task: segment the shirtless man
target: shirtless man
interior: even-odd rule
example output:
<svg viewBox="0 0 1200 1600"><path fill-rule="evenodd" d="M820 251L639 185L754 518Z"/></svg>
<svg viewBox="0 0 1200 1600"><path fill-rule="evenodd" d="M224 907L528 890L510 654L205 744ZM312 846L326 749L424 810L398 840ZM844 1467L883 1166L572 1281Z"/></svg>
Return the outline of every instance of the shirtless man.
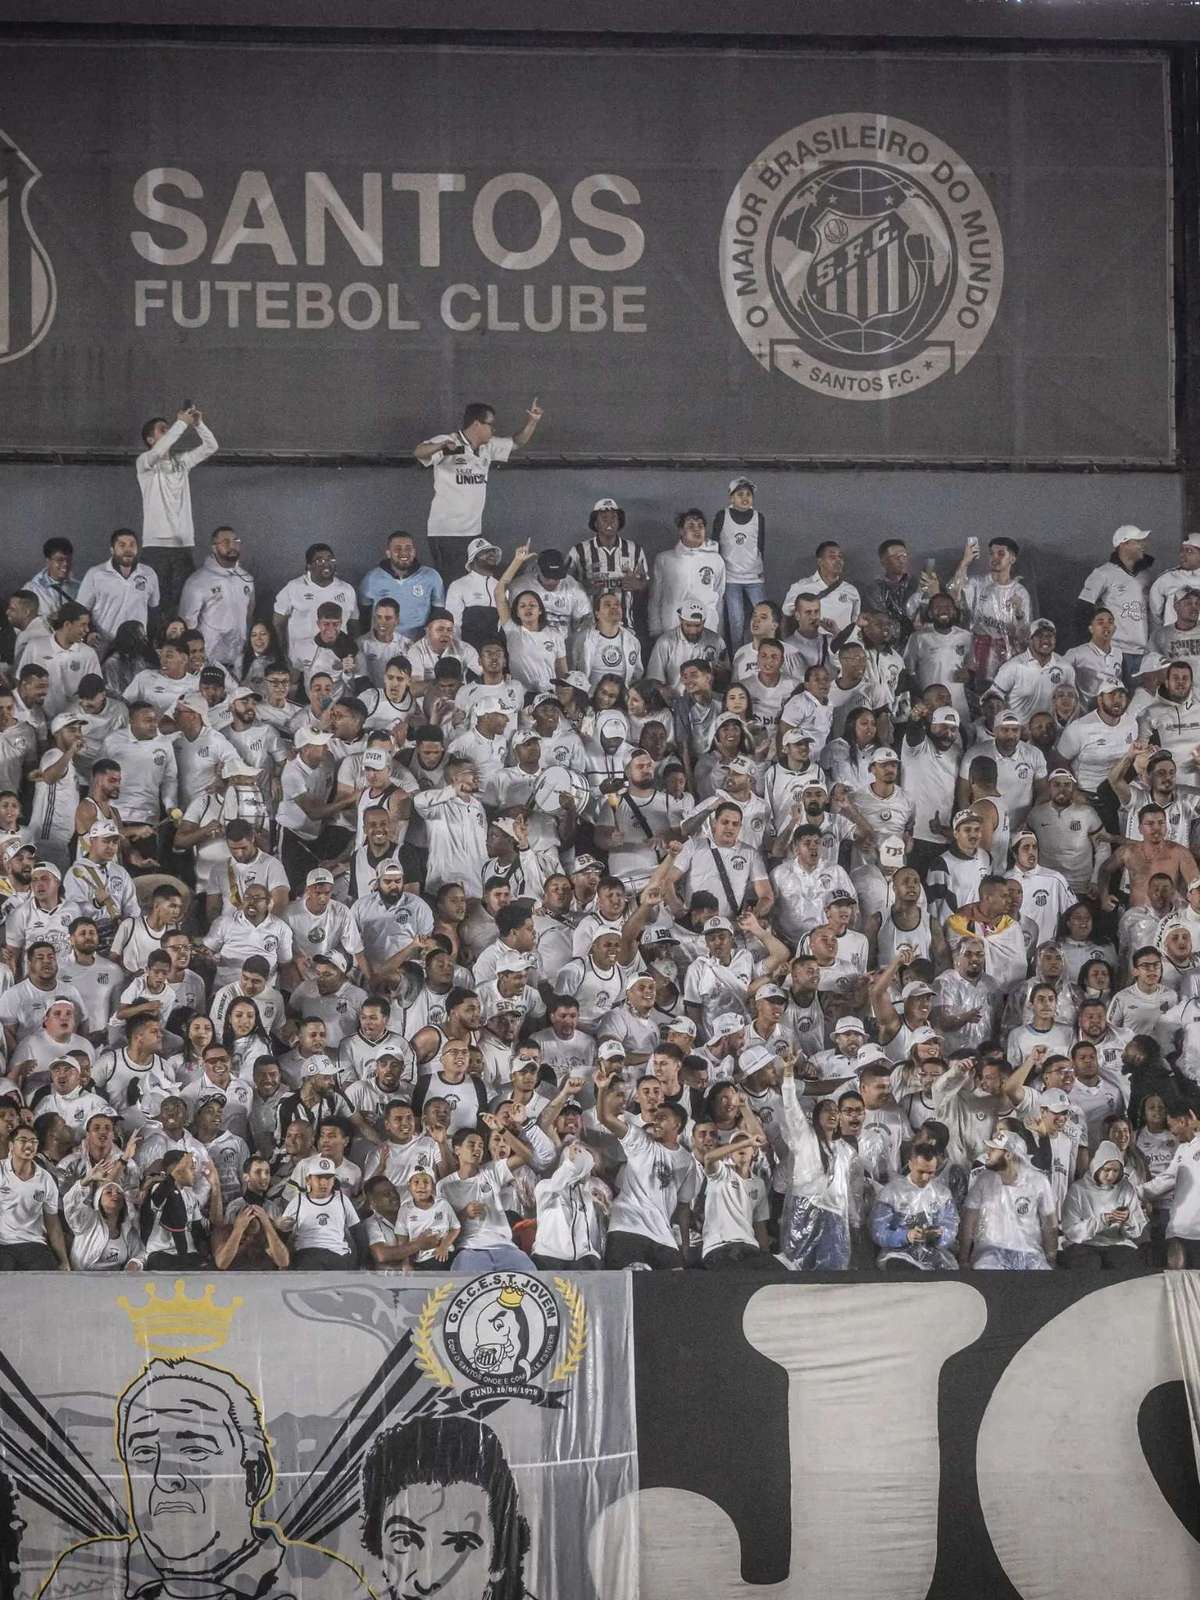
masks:
<svg viewBox="0 0 1200 1600"><path fill-rule="evenodd" d="M1164 875L1185 894L1189 883L1200 875L1200 868L1189 850L1167 838L1167 817L1162 807L1151 803L1140 808L1137 818L1141 841L1123 844L1112 853L1099 872L1098 887L1102 908L1107 911L1115 910L1118 902L1110 890L1111 879L1123 870L1129 874L1129 907L1145 906L1149 901L1148 886L1151 875Z"/></svg>

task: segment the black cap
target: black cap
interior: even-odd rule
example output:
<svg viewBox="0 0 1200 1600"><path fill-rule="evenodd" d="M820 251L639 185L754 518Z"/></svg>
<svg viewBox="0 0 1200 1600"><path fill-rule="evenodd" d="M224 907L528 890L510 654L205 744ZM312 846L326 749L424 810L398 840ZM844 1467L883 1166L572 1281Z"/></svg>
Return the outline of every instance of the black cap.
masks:
<svg viewBox="0 0 1200 1600"><path fill-rule="evenodd" d="M543 576L552 579L558 579L564 576L566 569L564 557L558 549L550 548L541 552L538 557L538 563L539 569Z"/></svg>

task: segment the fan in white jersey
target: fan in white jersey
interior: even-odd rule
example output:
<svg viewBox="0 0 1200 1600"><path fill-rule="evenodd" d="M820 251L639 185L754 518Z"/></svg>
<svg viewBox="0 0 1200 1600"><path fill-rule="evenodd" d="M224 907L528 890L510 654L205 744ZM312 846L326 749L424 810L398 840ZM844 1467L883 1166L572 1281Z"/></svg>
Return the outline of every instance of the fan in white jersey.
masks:
<svg viewBox="0 0 1200 1600"><path fill-rule="evenodd" d="M6 1158L0 1160L0 1271L41 1271L70 1270L61 1218L58 1187L50 1173L37 1164L38 1138L31 1128L19 1128L12 1134Z"/></svg>
<svg viewBox="0 0 1200 1600"><path fill-rule="evenodd" d="M769 1249L766 1231L769 1208L766 1182L752 1167L766 1138L737 1134L731 1141L708 1148L701 1157L706 1177L703 1195L702 1264L708 1271L730 1268L776 1274L779 1267Z"/></svg>
<svg viewBox="0 0 1200 1600"><path fill-rule="evenodd" d="M504 1153L485 1165L485 1141L475 1127L459 1130L451 1140L458 1171L439 1181L437 1195L451 1205L462 1226L452 1272L469 1274L510 1269L530 1271L535 1270L531 1257L516 1247L504 1207L504 1194L510 1175L529 1161L529 1148L511 1128L504 1130L499 1146ZM491 1131L499 1128L495 1117L486 1113L480 1118Z"/></svg>
<svg viewBox="0 0 1200 1600"><path fill-rule="evenodd" d="M29 825L34 845L40 858L65 870L70 858L70 844L75 832L75 812L79 801L80 781L72 758L82 742L83 721L78 713L63 711L54 717L50 725L52 743L31 775L33 787Z"/></svg>
<svg viewBox="0 0 1200 1600"><path fill-rule="evenodd" d="M356 1264L360 1223L352 1203L339 1188L335 1163L326 1156L308 1158L302 1189L295 1192L286 1204L276 1224L277 1230L288 1242L292 1253L292 1267L297 1270L348 1269Z"/></svg>

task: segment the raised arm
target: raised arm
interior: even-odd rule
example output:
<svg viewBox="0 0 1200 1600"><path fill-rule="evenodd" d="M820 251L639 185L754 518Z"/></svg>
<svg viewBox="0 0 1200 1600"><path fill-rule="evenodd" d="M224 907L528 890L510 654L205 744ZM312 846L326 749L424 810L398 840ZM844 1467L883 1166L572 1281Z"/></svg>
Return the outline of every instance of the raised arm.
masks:
<svg viewBox="0 0 1200 1600"><path fill-rule="evenodd" d="M526 413L527 421L520 431L513 436L513 443L515 448L523 448L529 443L544 413L538 402L538 398L535 395Z"/></svg>
<svg viewBox="0 0 1200 1600"><path fill-rule="evenodd" d="M902 1023L901 1015L896 1009L890 997L889 988L905 959L904 946L887 966L878 972L869 987L869 997L881 1030L881 1042L886 1044L898 1033ZM886 1031L886 1038L882 1037Z"/></svg>
<svg viewBox="0 0 1200 1600"><path fill-rule="evenodd" d="M604 1128L618 1139L623 1140L629 1129L629 1124L623 1115L613 1109L615 1095L619 1091L606 1076L601 1082L598 1072L596 1078L596 1091L597 1097L596 1110L598 1119Z"/></svg>
<svg viewBox="0 0 1200 1600"><path fill-rule="evenodd" d="M1023 1097L1029 1075L1040 1066L1047 1053L1046 1047L1038 1046L1033 1049L1020 1065L1004 1080L1003 1091L1007 1099L1015 1106L1019 1105Z"/></svg>
<svg viewBox="0 0 1200 1600"><path fill-rule="evenodd" d="M508 565L497 580L496 595L496 606L499 623L502 628L510 622L512 617L509 595L510 586L517 573L533 554L532 546L527 542L517 547Z"/></svg>

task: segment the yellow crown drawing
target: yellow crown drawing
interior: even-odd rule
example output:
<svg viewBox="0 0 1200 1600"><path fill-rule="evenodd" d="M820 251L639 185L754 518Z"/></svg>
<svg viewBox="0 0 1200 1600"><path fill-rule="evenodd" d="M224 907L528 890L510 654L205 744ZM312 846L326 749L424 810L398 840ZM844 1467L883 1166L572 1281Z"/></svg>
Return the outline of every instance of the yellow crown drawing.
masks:
<svg viewBox="0 0 1200 1600"><path fill-rule="evenodd" d="M158 1298L156 1283L145 1284L146 1304L134 1307L126 1296L120 1296L117 1302L129 1318L135 1342L147 1356L180 1357L210 1352L225 1345L234 1314L243 1302L239 1295L226 1308L214 1304L215 1285L206 1284L202 1295L189 1299L185 1292L183 1279L175 1280L173 1297Z"/></svg>
<svg viewBox="0 0 1200 1600"><path fill-rule="evenodd" d="M516 1309L521 1305L525 1293L510 1281L505 1286L501 1291L498 1297L498 1304L507 1309Z"/></svg>

